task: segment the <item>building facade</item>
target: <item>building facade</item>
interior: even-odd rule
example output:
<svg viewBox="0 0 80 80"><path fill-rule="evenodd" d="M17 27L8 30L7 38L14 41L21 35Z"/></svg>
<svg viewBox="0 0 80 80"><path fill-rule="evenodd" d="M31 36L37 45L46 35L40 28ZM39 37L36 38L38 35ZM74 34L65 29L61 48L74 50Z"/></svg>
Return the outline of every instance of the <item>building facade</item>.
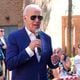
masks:
<svg viewBox="0 0 80 80"><path fill-rule="evenodd" d="M22 25L22 10L23 4L23 0L0 0L0 28L4 28L5 30L6 35L5 33L6 37L8 34L14 30L15 30Z"/></svg>
<svg viewBox="0 0 80 80"><path fill-rule="evenodd" d="M48 25L48 21L47 21L49 17L47 16L49 14L49 10L47 15L46 13L46 12L48 9L47 10L47 5L48 5L50 0L44 1L46 0L39 0L41 1L37 0L0 0L0 28L4 28L5 30L5 34L6 32L5 36L8 36L10 32L11 32L17 29L18 28L19 28L23 25L22 14L23 10L25 6L31 3L35 3L40 5L43 9L45 17L46 15L47 17L47 19L44 18L44 20L43 25L45 21L45 25L43 26L47 25L46 26ZM42 27L42 28L44 31L46 27Z"/></svg>
<svg viewBox="0 0 80 80"><path fill-rule="evenodd" d="M72 16L72 20L71 33L71 47L72 51L73 55L72 53L73 57L77 52L77 45L80 44L80 15L74 15L76 16ZM62 44L63 48L67 48L68 50L68 47L69 43L68 45L69 41L68 38L70 38L66 35L68 35L67 31L68 27L68 17L67 16L63 16L62 19Z"/></svg>

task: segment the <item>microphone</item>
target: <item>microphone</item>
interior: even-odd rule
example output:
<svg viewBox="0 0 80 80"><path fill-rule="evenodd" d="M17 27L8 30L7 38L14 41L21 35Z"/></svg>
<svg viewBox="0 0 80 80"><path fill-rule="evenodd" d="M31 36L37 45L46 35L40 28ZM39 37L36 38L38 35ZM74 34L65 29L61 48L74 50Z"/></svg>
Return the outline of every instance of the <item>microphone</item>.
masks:
<svg viewBox="0 0 80 80"><path fill-rule="evenodd" d="M36 32L36 38L39 39L40 39L40 29L37 29ZM38 47L37 48L39 55L41 55L41 49L42 48Z"/></svg>

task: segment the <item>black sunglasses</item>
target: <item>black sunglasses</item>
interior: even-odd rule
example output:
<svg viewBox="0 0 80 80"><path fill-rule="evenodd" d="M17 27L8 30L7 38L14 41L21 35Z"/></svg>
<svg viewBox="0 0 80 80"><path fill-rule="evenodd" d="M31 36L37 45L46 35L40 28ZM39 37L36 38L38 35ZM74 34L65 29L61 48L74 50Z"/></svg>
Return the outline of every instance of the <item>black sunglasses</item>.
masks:
<svg viewBox="0 0 80 80"><path fill-rule="evenodd" d="M33 15L29 18L32 20L35 20L37 17L40 22L43 18L43 16L38 15L40 16Z"/></svg>

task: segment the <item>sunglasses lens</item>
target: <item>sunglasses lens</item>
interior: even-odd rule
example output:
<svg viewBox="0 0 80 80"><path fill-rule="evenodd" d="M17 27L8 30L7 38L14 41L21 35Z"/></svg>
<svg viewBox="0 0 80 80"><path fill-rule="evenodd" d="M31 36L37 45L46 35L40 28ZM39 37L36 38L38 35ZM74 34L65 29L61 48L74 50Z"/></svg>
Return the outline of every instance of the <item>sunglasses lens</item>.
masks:
<svg viewBox="0 0 80 80"><path fill-rule="evenodd" d="M43 18L43 16L38 16L38 19L41 21Z"/></svg>
<svg viewBox="0 0 80 80"><path fill-rule="evenodd" d="M43 18L43 16L39 16L33 15L32 17L31 15L31 20L35 20L37 17L40 22Z"/></svg>
<svg viewBox="0 0 80 80"><path fill-rule="evenodd" d="M31 16L31 20L35 20L36 18L36 16Z"/></svg>

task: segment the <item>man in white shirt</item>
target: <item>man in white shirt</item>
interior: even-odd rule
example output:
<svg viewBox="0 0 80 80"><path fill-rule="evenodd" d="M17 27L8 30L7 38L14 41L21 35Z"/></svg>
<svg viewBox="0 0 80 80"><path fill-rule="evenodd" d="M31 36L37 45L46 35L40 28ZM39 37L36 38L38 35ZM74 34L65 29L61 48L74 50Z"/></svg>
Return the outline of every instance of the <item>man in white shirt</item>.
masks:
<svg viewBox="0 0 80 80"><path fill-rule="evenodd" d="M38 7L40 6L35 4L31 4L26 6L23 12L23 17L24 27L21 29L14 32L9 35L8 40L8 44L6 56L7 68L12 71L12 80L48 80L47 73L47 64L51 69L52 67L52 69L57 67L57 65L53 65L51 61L51 56L53 52L52 51L51 40L50 36L46 34L43 31L35 32L40 29L40 25L43 18L42 13L42 11L40 7ZM38 36L37 34L38 32Z"/></svg>

